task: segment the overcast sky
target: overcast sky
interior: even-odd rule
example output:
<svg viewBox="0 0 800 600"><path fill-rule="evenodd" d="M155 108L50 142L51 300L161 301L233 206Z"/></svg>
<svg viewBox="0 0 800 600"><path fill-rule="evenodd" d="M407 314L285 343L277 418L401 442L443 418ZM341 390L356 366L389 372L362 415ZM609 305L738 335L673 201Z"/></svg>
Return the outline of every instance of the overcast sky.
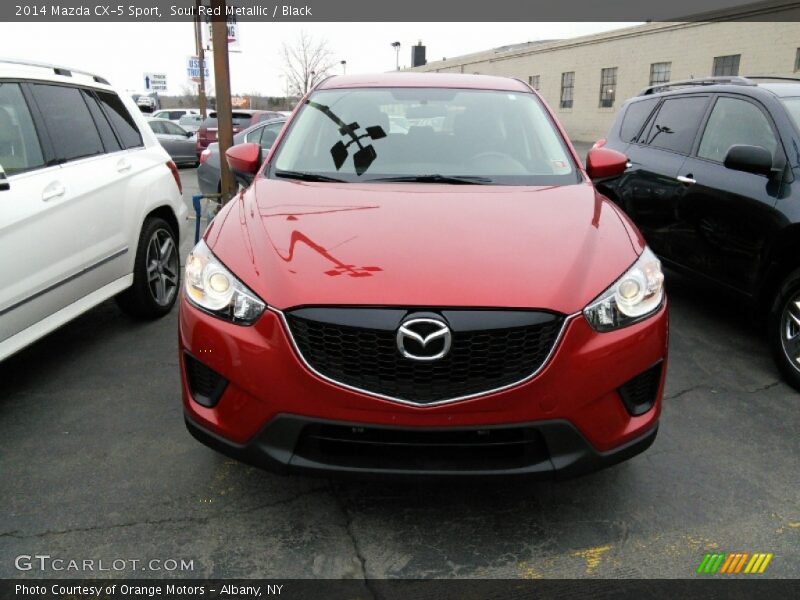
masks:
<svg viewBox="0 0 800 600"><path fill-rule="evenodd" d="M279 53L283 41L291 42L302 29L316 37L327 39L336 61L347 60L347 74L388 71L395 67L395 50L389 45L394 41L401 41L400 65L409 66L411 47L421 39L427 47L427 60L436 60L514 43L544 39L567 38L634 25L632 23L292 23L239 23L242 53L231 53L231 81L234 94L260 93L280 97L284 94ZM169 93L180 93L187 82L185 67L187 57L194 54L193 25L188 23L37 23L4 24L0 42L0 56L36 60L84 69L105 76L117 87L132 90L144 89L143 74L147 72L164 73L168 76ZM341 74L341 66L334 71Z"/></svg>

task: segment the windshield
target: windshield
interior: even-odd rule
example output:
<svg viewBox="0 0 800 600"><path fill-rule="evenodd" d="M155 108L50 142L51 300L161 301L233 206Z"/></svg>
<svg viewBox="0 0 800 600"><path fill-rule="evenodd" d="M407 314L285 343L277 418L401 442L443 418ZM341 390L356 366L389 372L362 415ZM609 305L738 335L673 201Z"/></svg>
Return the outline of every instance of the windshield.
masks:
<svg viewBox="0 0 800 600"><path fill-rule="evenodd" d="M786 98L781 98L788 111L798 130L800 130L800 97L790 97Z"/></svg>
<svg viewBox="0 0 800 600"><path fill-rule="evenodd" d="M271 166L268 176L353 182L385 180L442 183L494 183L512 185L555 185L578 182L578 174L562 140L540 102L533 94L501 91L425 88L372 88L319 91L313 94L294 121Z"/></svg>

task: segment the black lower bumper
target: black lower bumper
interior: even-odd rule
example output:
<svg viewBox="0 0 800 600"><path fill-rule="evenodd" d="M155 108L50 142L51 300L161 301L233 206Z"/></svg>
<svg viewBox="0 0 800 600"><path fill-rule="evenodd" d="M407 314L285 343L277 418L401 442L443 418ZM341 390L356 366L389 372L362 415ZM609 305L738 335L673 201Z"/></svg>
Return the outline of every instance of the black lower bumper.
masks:
<svg viewBox="0 0 800 600"><path fill-rule="evenodd" d="M442 479L460 477L524 477L536 479L564 479L592 472L624 461L646 450L656 440L657 425L642 436L607 452L598 452L574 426L563 420L496 426L456 428L404 428L317 420L293 415L280 415L271 420L248 444L238 445L201 427L187 415L185 419L187 428L196 439L215 450L249 464L277 472L324 476L353 476L359 478L385 477L394 479L402 477Z"/></svg>

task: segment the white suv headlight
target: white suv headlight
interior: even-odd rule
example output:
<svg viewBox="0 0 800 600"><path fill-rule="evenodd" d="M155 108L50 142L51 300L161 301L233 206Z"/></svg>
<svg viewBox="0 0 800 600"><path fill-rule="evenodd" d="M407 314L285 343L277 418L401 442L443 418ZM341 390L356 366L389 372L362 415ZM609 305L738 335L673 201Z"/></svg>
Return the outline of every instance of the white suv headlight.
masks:
<svg viewBox="0 0 800 600"><path fill-rule="evenodd" d="M660 260L646 247L635 263L613 284L582 311L591 326L599 332L606 332L626 326L641 320L657 310L661 305L664 293L663 283L664 279Z"/></svg>
<svg viewBox="0 0 800 600"><path fill-rule="evenodd" d="M187 259L185 269L184 287L187 298L198 307L211 314L238 324L248 325L254 323L261 315L266 308L266 304L232 274L216 258L202 239L192 251Z"/></svg>

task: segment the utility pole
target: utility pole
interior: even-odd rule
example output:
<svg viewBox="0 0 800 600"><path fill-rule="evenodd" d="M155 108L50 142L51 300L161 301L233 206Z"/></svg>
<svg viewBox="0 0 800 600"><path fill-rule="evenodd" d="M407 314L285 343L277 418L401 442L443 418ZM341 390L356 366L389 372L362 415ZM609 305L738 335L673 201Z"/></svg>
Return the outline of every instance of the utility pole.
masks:
<svg viewBox="0 0 800 600"><path fill-rule="evenodd" d="M399 63L399 53L401 45L400 41L396 41L390 44L395 49L396 53L396 70L398 71L400 70Z"/></svg>
<svg viewBox="0 0 800 600"><path fill-rule="evenodd" d="M196 52L199 63L200 77L198 85L199 107L202 121L207 118L207 102L205 86L205 53L202 41L202 22L199 9L202 0L196 0L196 12L194 25L195 29L195 38Z"/></svg>
<svg viewBox="0 0 800 600"><path fill-rule="evenodd" d="M227 150L233 145L232 109L230 83L228 44L228 33L225 0L211 0L211 5L215 13L212 17L212 45L213 43L216 98L216 107L218 126L218 141L220 157L221 185L222 200L227 200L235 191L233 178L227 164L226 155Z"/></svg>

